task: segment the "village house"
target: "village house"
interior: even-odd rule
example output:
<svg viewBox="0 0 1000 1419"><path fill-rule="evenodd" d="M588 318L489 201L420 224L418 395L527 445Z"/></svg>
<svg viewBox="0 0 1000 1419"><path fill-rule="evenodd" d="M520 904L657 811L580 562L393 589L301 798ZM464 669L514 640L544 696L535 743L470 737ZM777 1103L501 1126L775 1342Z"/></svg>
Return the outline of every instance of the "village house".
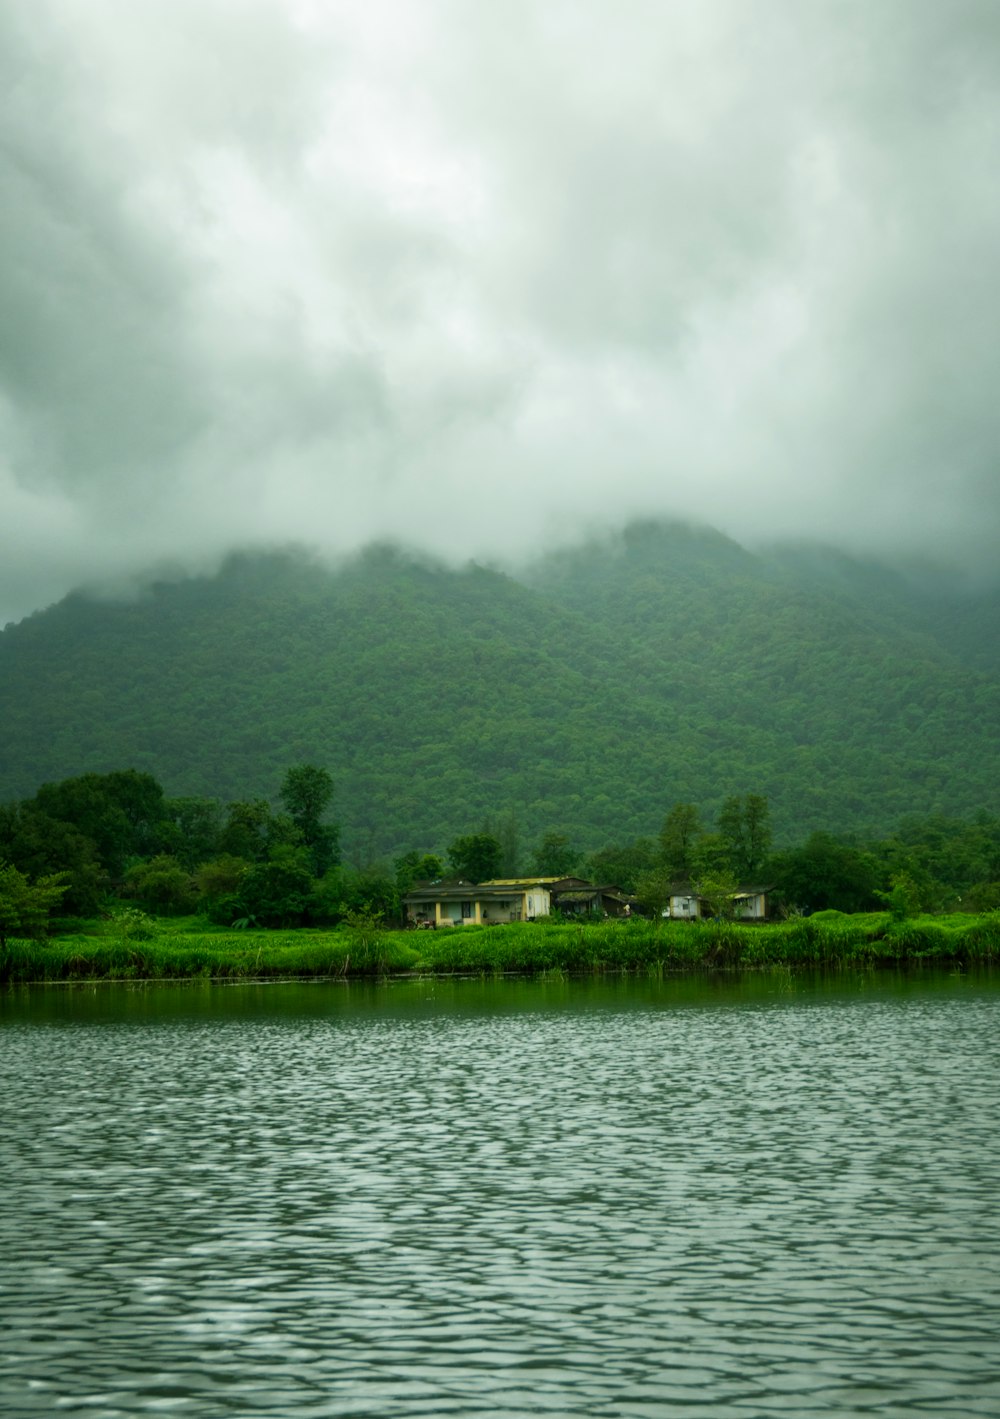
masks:
<svg viewBox="0 0 1000 1419"><path fill-rule="evenodd" d="M584 879L572 877L526 877L490 880L476 885L457 878L417 884L402 898L407 925L435 927L531 920L549 915L556 910L576 913L607 910L609 915L624 915L625 900L612 887L596 887Z"/></svg>
<svg viewBox="0 0 1000 1419"><path fill-rule="evenodd" d="M429 928L531 921L558 912L567 916L629 917L635 909L634 900L612 885L598 885L576 877L525 877L493 880L475 884L456 878L417 883L402 899L406 925ZM663 915L675 920L700 920L712 914L707 902L691 883L673 883ZM742 885L734 895L734 916L740 921L763 921L766 917L768 888Z"/></svg>
<svg viewBox="0 0 1000 1419"><path fill-rule="evenodd" d="M436 882L417 884L402 898L408 924L435 927L531 920L551 912L550 886L559 878L522 878L518 879L497 879L477 884L458 879L446 879Z"/></svg>
<svg viewBox="0 0 1000 1419"><path fill-rule="evenodd" d="M611 884L597 885L570 880L554 886L551 890L552 908L566 916L625 917L631 915L634 900Z"/></svg>
<svg viewBox="0 0 1000 1419"><path fill-rule="evenodd" d="M664 914L675 920L697 920L711 914L704 898L699 895L694 885L690 883L680 883L671 885L669 898ZM766 917L768 888L755 886L740 886L733 896L735 919L750 921L764 921Z"/></svg>

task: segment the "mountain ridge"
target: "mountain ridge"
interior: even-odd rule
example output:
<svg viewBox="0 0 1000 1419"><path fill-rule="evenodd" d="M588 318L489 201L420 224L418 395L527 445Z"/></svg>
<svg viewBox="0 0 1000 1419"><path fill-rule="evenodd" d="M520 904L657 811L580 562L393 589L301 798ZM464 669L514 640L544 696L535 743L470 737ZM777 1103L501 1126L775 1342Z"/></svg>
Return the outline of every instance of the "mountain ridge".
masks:
<svg viewBox="0 0 1000 1419"><path fill-rule="evenodd" d="M303 553L237 554L216 575L155 582L129 602L97 601L76 593L0 633L0 713L6 740L0 759L0 800L29 795L44 781L127 767L153 772L173 796L272 797L289 763L318 762L334 773L346 849L373 855L413 847L434 849L459 832L512 812L528 838L563 830L583 849L655 831L673 801L694 801L708 819L729 793L763 792L771 799L779 841L816 829L879 831L908 811L959 815L999 808L1000 678L992 595L934 597L878 563L831 569L801 552L751 552L719 533L672 524L636 524L624 533L549 556L515 573L475 564L456 570L383 544L332 570ZM983 652L971 665L970 642Z"/></svg>

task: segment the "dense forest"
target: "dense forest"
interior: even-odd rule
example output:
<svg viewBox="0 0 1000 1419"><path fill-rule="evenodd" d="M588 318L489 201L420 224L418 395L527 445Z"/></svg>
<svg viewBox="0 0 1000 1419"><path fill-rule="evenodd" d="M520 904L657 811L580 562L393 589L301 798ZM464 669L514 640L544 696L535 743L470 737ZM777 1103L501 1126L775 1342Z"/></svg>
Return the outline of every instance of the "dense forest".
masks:
<svg viewBox="0 0 1000 1419"><path fill-rule="evenodd" d="M274 803L288 764L323 764L333 776L344 859L358 866L412 852L436 853L464 831L514 835L526 848L555 832L587 855L656 835L672 803L690 803L711 824L729 797L753 792L768 799L776 847L793 847L819 832L859 844L888 836L906 816L964 822L1000 811L1000 600L995 589L969 591L925 573L918 577L813 548L752 553L716 533L653 523L533 562L516 575L477 565L455 570L387 548L374 548L334 570L298 553L234 556L217 575L163 580L118 603L77 594L0 632L0 802L27 801L46 784L130 768L153 777L175 798Z"/></svg>
<svg viewBox="0 0 1000 1419"><path fill-rule="evenodd" d="M358 920L399 922L402 897L415 882L450 877L476 882L526 873L554 877L578 873L632 893L639 911L658 920L675 882L693 883L711 915L731 916L738 884L767 885L772 916L885 910L900 920L925 912L980 912L1000 909L1000 818L981 813L972 822L910 817L888 838L858 844L818 831L801 844L774 850L769 801L759 794L731 795L709 823L690 802L671 805L655 837L638 838L584 854L566 835L550 830L534 845L522 844L508 822L499 836L485 830L460 834L435 854L412 849L389 861L352 865L341 861L339 829L330 816L335 784L327 769L302 763L287 768L271 804L266 798L222 804L209 798L169 799L153 776L132 770L93 774L44 785L35 795L0 807L0 946L9 936L43 934L52 912L70 930L83 918L119 918L130 913L183 916L199 912L220 926L290 927Z"/></svg>

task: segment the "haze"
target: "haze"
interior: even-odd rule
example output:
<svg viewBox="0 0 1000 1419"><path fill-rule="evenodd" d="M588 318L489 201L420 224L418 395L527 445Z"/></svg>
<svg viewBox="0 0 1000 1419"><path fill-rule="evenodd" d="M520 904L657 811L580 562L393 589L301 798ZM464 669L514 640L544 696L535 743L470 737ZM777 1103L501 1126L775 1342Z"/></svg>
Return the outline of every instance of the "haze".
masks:
<svg viewBox="0 0 1000 1419"><path fill-rule="evenodd" d="M992 0L576 0L472 5L465 0L8 0L0 12L0 311L0 625L81 585L114 585L156 567L208 567L230 548L300 541L337 554L389 537L448 558L513 558L642 516L680 516L713 524L742 541L813 536L858 552L935 558L989 572L999 529L1000 7Z"/></svg>

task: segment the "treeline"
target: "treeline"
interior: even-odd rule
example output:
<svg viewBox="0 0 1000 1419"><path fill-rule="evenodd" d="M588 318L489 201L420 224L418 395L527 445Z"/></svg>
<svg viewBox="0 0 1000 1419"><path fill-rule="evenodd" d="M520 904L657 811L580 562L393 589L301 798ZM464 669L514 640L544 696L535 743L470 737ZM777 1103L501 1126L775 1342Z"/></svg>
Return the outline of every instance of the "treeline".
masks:
<svg viewBox="0 0 1000 1419"><path fill-rule="evenodd" d="M776 914L890 909L897 917L923 912L1000 910L1000 818L982 812L971 823L937 816L907 817L889 837L861 842L818 831L796 846L774 850L769 801L759 794L727 797L713 821L703 821L697 805L677 802L666 813L659 833L582 853L565 833L550 831L533 845L523 845L512 813L458 836L437 852L414 848L390 861L343 864L338 827L330 820L335 787L328 770L302 763L287 769L271 800L253 799L223 804L212 798L168 798L154 776L133 770L85 775L42 786L33 797L0 807L0 933L34 935L50 910L67 919L91 918L127 906L160 916L203 914L216 924L279 927L332 924L362 917L399 921L402 897L416 881L455 876L472 882L527 873L548 876L578 875L634 893L642 909L656 917L674 885L691 884L722 913L737 886L768 888Z"/></svg>
<svg viewBox="0 0 1000 1419"><path fill-rule="evenodd" d="M938 815L906 815L889 835L864 839L817 830L799 844L774 850L767 799L752 795L727 798L713 825L703 825L694 804L676 804L667 814L657 838L641 837L590 855L584 862L591 877L618 882L653 907L665 898L669 884L683 880L721 894L738 884L769 889L772 910L778 915L834 910L851 913L890 909L897 916L956 911L982 912L1000 909L1000 817L982 811L969 822Z"/></svg>

